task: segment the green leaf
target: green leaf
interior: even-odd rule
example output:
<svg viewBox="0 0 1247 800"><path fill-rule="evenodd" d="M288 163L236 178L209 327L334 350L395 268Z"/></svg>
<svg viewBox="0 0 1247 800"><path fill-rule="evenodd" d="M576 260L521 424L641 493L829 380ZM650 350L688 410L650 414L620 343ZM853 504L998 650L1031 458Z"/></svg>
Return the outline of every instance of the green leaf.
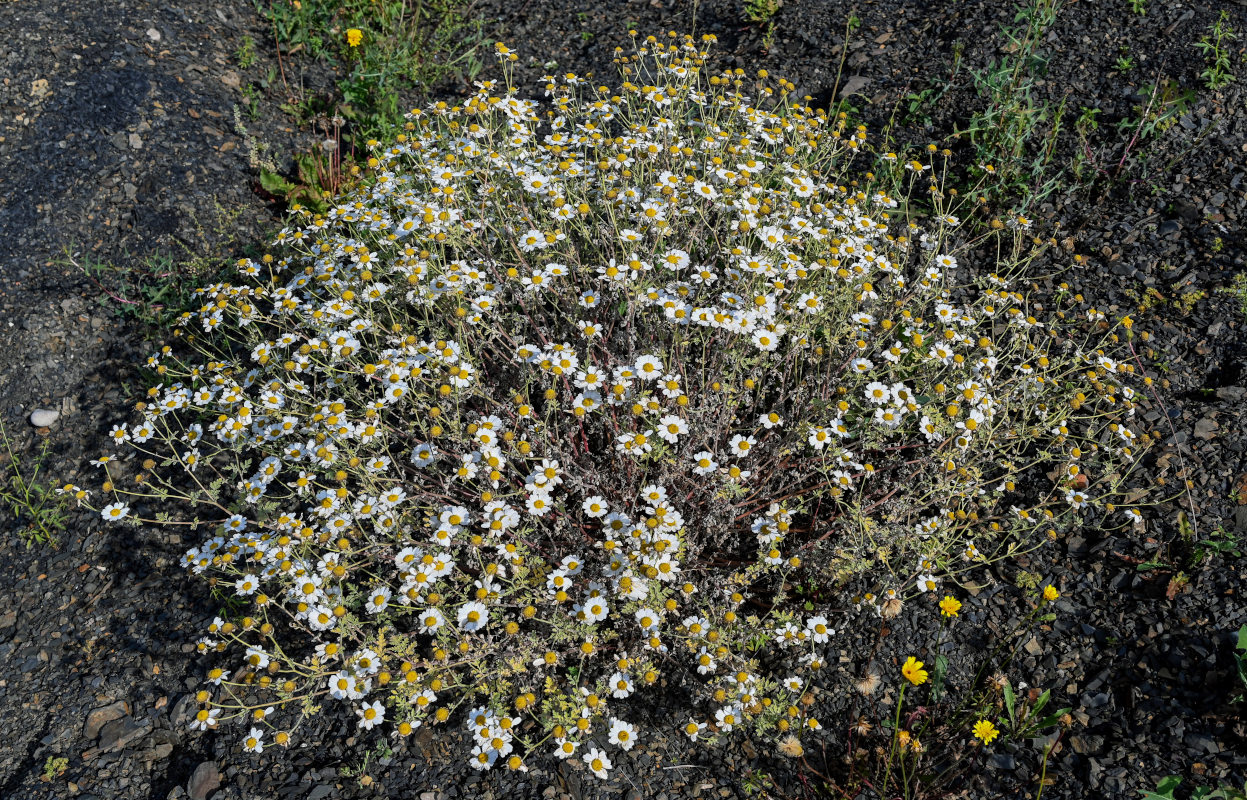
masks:
<svg viewBox="0 0 1247 800"><path fill-rule="evenodd" d="M1247 625L1242 625L1238 631L1236 649L1238 650L1247 652Z"/></svg>
<svg viewBox="0 0 1247 800"><path fill-rule="evenodd" d="M935 660L934 669L931 678L931 696L933 701L938 701L943 694L945 678L948 670L948 660L944 655L938 654Z"/></svg>
<svg viewBox="0 0 1247 800"><path fill-rule="evenodd" d="M1157 785L1155 791L1142 790L1142 800L1174 800L1174 792L1182 781L1181 777L1176 775L1170 775L1160 780Z"/></svg>
<svg viewBox="0 0 1247 800"><path fill-rule="evenodd" d="M309 153L302 153L295 156L294 160L296 164L299 180L303 183L310 186L316 186L318 179L318 161L315 156Z"/></svg>
<svg viewBox="0 0 1247 800"><path fill-rule="evenodd" d="M1005 706L1009 716L1011 725L1016 728L1016 716L1015 712L1016 700L1014 692L1010 684L1006 682L1003 690Z"/></svg>
<svg viewBox="0 0 1247 800"><path fill-rule="evenodd" d="M1059 724L1061 718L1072 710L1070 706L1059 710L1049 715L1038 722L1036 726L1039 730L1045 729Z"/></svg>
<svg viewBox="0 0 1247 800"><path fill-rule="evenodd" d="M261 169L260 174L260 184L263 189L273 195L284 197L296 187L276 173L270 171L265 169Z"/></svg>

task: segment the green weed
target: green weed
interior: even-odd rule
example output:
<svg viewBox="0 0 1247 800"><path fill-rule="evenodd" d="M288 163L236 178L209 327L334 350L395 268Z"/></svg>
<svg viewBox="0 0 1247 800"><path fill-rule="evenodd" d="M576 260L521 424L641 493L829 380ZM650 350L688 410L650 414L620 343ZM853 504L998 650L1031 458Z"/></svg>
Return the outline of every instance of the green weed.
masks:
<svg viewBox="0 0 1247 800"><path fill-rule="evenodd" d="M139 323L151 329L157 329L172 321L174 316L189 307L192 301L192 290L197 284L182 279L188 272L170 255L153 255L144 261L115 264L97 260L90 254L79 254L67 246L59 263L77 268L100 292L99 303L122 319Z"/></svg>
<svg viewBox="0 0 1247 800"><path fill-rule="evenodd" d="M1144 88L1144 93L1148 98L1147 103L1135 106L1134 113L1138 117L1128 117L1117 124L1118 129L1124 131L1134 130L1136 139L1150 138L1167 131L1189 110L1197 98L1194 91L1183 88L1171 79L1164 78Z"/></svg>
<svg viewBox="0 0 1247 800"><path fill-rule="evenodd" d="M287 56L302 51L339 67L345 74L336 82L343 106L334 110L352 123L353 132L360 142L395 132L406 109L403 98L410 95L426 95L431 88L448 81L465 82L475 78L483 66L478 51L483 42L482 23L463 0L352 0L341 2L313 0L294 3L272 0L259 6L271 24L276 40ZM307 98L292 94L289 105L297 109ZM353 45L347 31L358 31L358 42Z"/></svg>
<svg viewBox="0 0 1247 800"><path fill-rule="evenodd" d="M751 769L743 776L741 785L748 797L755 798L767 798L771 796L770 792L775 791L776 787L773 778L766 772Z"/></svg>
<svg viewBox="0 0 1247 800"><path fill-rule="evenodd" d="M247 115L253 120L258 119L260 111L260 104L261 90L254 84L249 83L242 86L240 90L243 96Z"/></svg>
<svg viewBox="0 0 1247 800"><path fill-rule="evenodd" d="M1084 107L1075 123L1075 129L1080 132L1097 130L1099 126L1097 120L1098 115L1101 113L1101 109Z"/></svg>
<svg viewBox="0 0 1247 800"><path fill-rule="evenodd" d="M1141 95L1148 99L1134 107L1133 112L1115 125L1118 142L1100 143L1092 133L1101 127L1094 118L1081 117L1074 127L1080 141L1071 168L1076 179L1088 190L1098 184L1105 191L1133 174L1139 182L1151 186L1154 182L1145 179L1147 174L1153 174L1157 171L1149 166L1154 151L1151 146L1158 137L1167 132L1190 108L1196 97L1195 92L1183 88L1169 78L1162 78L1142 88ZM1208 132L1203 132L1189 139L1179 153L1173 156L1160 172L1165 171L1192 150Z"/></svg>
<svg viewBox="0 0 1247 800"><path fill-rule="evenodd" d="M25 468L1 419L0 434L8 460L0 486L0 498L17 521L19 535L29 548L37 544L49 544L56 546L67 525L69 504L66 497L57 493L51 485L41 482L39 478L51 444L45 439L35 457L27 461Z"/></svg>
<svg viewBox="0 0 1247 800"><path fill-rule="evenodd" d="M243 209L225 209L218 204L215 210L216 222L210 229L194 218L195 234L192 243L181 243L183 251L178 257L172 254L155 254L141 260L127 256L121 263L111 263L96 259L91 253L79 253L72 245L63 248L63 256L55 263L78 270L99 292L97 300L100 306L121 319L140 324L149 333L166 332L168 327L181 312L200 307L193 289L220 277L227 271L222 265L225 256L237 242L236 226Z"/></svg>
<svg viewBox="0 0 1247 800"><path fill-rule="evenodd" d="M763 47L769 50L773 43L775 31L775 17L783 4L783 0L744 0L744 16L748 21L764 26Z"/></svg>
<svg viewBox="0 0 1247 800"><path fill-rule="evenodd" d="M67 771L69 762L66 757L57 757L49 756L45 762L40 780L44 782L49 782L61 776Z"/></svg>
<svg viewBox="0 0 1247 800"><path fill-rule="evenodd" d="M1237 302L1240 312L1247 317L1247 271L1234 276L1230 285L1216 290L1220 294L1225 294L1230 296Z"/></svg>
<svg viewBox="0 0 1247 800"><path fill-rule="evenodd" d="M1208 787L1199 787L1190 794L1192 800L1247 800L1247 783L1242 790L1227 786L1214 788ZM1175 792L1182 781L1181 776L1171 775L1160 780L1154 790L1142 790L1141 795L1141 800L1175 800L1176 796Z"/></svg>
<svg viewBox="0 0 1247 800"><path fill-rule="evenodd" d="M1055 21L1060 8L1060 0L1032 0L1028 5L1020 6L1014 19L1015 27L1004 32L1009 41L1005 55L983 70L972 72L975 88L988 105L970 119L967 126L958 130L955 135L969 137L981 163L992 166L999 179L997 190L1017 195L1027 188L1028 203L1039 201L1058 186L1058 178L1044 179L1051 161L1064 111L1064 101L1055 108L1049 103L1037 101L1034 95L1035 82L1046 72L1048 59L1038 48L1045 34ZM1048 131L1041 146L1033 150L1029 147L1046 127Z"/></svg>
<svg viewBox="0 0 1247 800"><path fill-rule="evenodd" d="M254 65L256 60L255 47L255 40L250 36L245 34L235 54L235 58L238 65L241 69L247 69Z"/></svg>
<svg viewBox="0 0 1247 800"><path fill-rule="evenodd" d="M1231 71L1229 43L1237 39L1237 35L1228 23L1229 13L1223 10L1210 32L1194 45L1203 52L1208 66L1200 75L1209 90L1216 91L1232 83L1235 77Z"/></svg>
<svg viewBox="0 0 1247 800"><path fill-rule="evenodd" d="M1181 548L1186 554L1175 553L1163 547L1153 559L1139 564L1135 569L1140 572L1160 571L1173 573L1169 589L1171 596L1185 587L1190 582L1189 574L1198 570L1214 558L1241 558L1244 548L1243 543L1236 533L1219 526L1203 537L1198 534L1188 515L1184 512L1179 512L1177 520Z"/></svg>

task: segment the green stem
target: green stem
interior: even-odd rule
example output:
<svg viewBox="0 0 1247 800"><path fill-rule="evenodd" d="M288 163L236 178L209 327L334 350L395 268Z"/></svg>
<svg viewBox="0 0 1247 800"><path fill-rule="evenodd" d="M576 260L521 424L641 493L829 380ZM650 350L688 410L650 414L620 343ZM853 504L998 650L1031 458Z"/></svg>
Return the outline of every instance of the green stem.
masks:
<svg viewBox="0 0 1247 800"><path fill-rule="evenodd" d="M1046 783L1046 772L1048 757L1051 751L1051 744L1044 747L1041 767L1040 786L1035 800L1041 800Z"/></svg>
<svg viewBox="0 0 1247 800"><path fill-rule="evenodd" d="M893 759L899 737L901 713L906 685L902 683L898 699L893 734L884 779L881 785L881 798L885 800L891 773Z"/></svg>

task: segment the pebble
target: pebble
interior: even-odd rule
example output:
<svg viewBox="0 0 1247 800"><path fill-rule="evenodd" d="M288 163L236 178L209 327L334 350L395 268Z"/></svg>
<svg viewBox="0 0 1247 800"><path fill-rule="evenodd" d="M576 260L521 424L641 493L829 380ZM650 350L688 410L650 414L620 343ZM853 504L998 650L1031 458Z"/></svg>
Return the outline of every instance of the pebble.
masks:
<svg viewBox="0 0 1247 800"><path fill-rule="evenodd" d="M206 800L207 796L221 785L221 776L216 764L212 762L202 762L196 768L187 786L187 791L191 800Z"/></svg>
<svg viewBox="0 0 1247 800"><path fill-rule="evenodd" d="M1104 741L1104 737L1100 736L1076 736L1070 736L1070 745L1075 753L1082 755L1092 754L1097 752L1103 747Z"/></svg>
<svg viewBox="0 0 1247 800"><path fill-rule="evenodd" d="M29 420L31 425L35 427L47 427L56 422L60 415L58 411L47 409L36 409L30 415Z"/></svg>
<svg viewBox="0 0 1247 800"><path fill-rule="evenodd" d="M854 75L849 77L843 85L839 93L839 97L844 98L863 91L872 81L870 77Z"/></svg>
<svg viewBox="0 0 1247 800"><path fill-rule="evenodd" d="M84 736L88 739L95 739L106 724L120 718L128 713L128 707L125 701L118 701L111 704L95 709L88 715L84 725Z"/></svg>
<svg viewBox="0 0 1247 800"><path fill-rule="evenodd" d="M141 724L129 717L123 717L105 725L101 731L99 743L101 752L123 749L146 736L151 730L150 726Z"/></svg>

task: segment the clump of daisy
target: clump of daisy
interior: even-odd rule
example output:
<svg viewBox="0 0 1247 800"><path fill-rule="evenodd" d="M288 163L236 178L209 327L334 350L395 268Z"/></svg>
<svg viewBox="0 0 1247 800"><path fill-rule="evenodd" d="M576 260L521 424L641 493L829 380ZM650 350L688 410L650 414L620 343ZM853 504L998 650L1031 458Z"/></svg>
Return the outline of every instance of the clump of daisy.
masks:
<svg viewBox="0 0 1247 800"><path fill-rule="evenodd" d="M662 685L682 687L690 706L678 729L695 742L761 731L794 757L821 731L810 683L852 615L898 617L918 595L941 596L946 578L996 556L1032 549L1106 503L1137 450L1127 361L1115 357L1116 329L1100 319L1089 338L1072 314L1042 316L1018 278L1029 241L1022 225L1000 225L998 269L978 284L958 283L960 207L951 193L929 192L937 213L923 218L877 179L864 132L794 96L788 81L707 70L709 37L638 38L619 89L594 86L576 75L548 76L542 100L526 99L509 84L514 52L499 44L504 81L481 81L466 102L414 109L394 142L374 143L365 181L321 214L297 207L266 256L237 263L238 281L204 287L174 332L178 342L148 359L160 382L111 440L138 455L143 481L123 481L116 461L104 457L103 517L120 524L160 523L178 506L208 534L184 554L186 568L233 595L240 616L214 620L197 646L223 663L199 696L198 728L247 717L249 750L290 743L307 708L348 715L362 731L397 733L454 723L471 733L471 767L524 769L524 753L547 753L601 778L646 733L626 713ZM939 154L893 166L924 193ZM1052 467L1104 476L1072 486L1034 481ZM849 592L797 599L789 588L814 581ZM914 686L927 679L920 663L903 673ZM868 696L880 682L872 672L856 688Z"/></svg>

